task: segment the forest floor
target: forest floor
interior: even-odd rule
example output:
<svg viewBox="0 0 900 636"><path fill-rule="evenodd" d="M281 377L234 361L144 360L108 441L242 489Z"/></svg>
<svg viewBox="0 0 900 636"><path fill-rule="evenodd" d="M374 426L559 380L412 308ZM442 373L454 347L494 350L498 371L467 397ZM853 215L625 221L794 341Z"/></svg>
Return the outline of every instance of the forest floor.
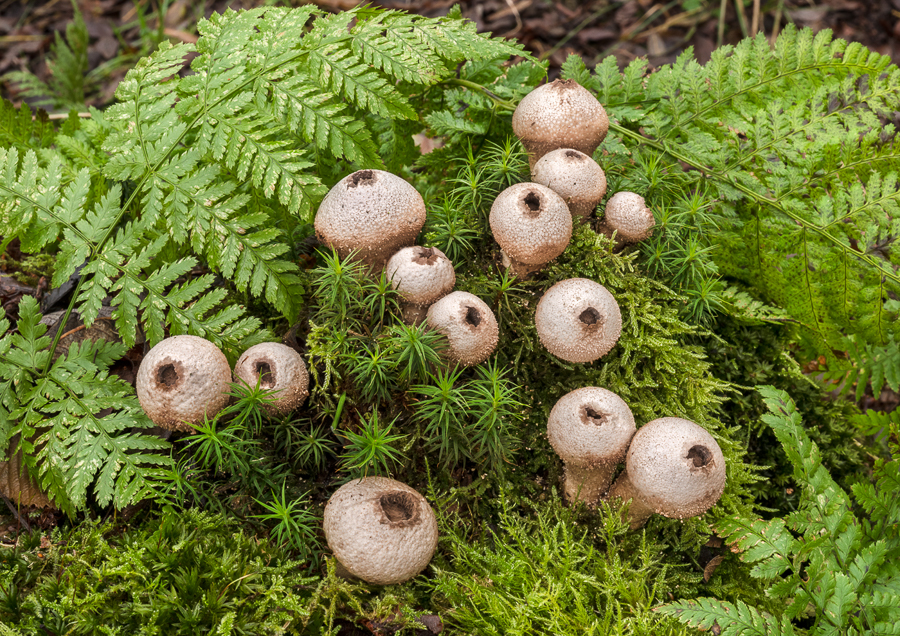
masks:
<svg viewBox="0 0 900 636"><path fill-rule="evenodd" d="M375 4L430 16L444 15L453 4L460 4L464 15L476 23L479 30L517 39L540 58L549 58L552 78L569 53L581 54L589 64L614 54L622 67L635 58L647 56L651 68L672 62L691 45L698 60L704 63L719 44L734 43L746 35L761 32L771 39L788 23L817 30L831 28L837 37L860 43L900 61L900 0L672 0L668 2L649 0L387 0ZM83 13L90 38L88 51L87 100L91 105L102 106L112 101L116 86L129 68L165 38L195 42L197 21L215 11L253 7L269 3L261 0L76 0ZM13 71L29 70L45 81L50 73L45 59L57 33L63 33L74 12L70 0L0 0L0 95L17 102L16 87L2 76ZM323 10L338 11L359 5L359 0L314 0Z"/></svg>

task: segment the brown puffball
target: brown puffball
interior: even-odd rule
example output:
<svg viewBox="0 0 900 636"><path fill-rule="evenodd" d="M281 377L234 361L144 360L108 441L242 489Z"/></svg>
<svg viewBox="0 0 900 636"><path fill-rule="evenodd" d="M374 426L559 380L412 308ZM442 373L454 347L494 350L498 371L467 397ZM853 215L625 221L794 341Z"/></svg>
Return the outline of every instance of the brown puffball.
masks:
<svg viewBox="0 0 900 636"><path fill-rule="evenodd" d="M195 424L202 422L205 416L211 418L225 406L229 399L229 387L232 377L230 366L224 354L210 341L192 335L178 335L163 340L151 349L141 362L136 379L136 391L140 404L150 419L158 426L171 430L192 431Z"/></svg>
<svg viewBox="0 0 900 636"><path fill-rule="evenodd" d="M632 501L629 510L631 529L640 528L654 512L668 517L681 519L702 515L718 501L724 490L726 478L725 460L720 448L712 435L695 423L682 418L664 417L649 422L639 429L633 438L626 459L626 469L611 487L607 496L609 500Z"/></svg>
<svg viewBox="0 0 900 636"><path fill-rule="evenodd" d="M251 388L259 382L260 388L273 392L274 401L263 406L270 415L280 415L298 408L309 394L308 389L309 378L306 366L301 355L291 347L280 343L269 342L255 345L246 350L237 361L234 370L235 382L242 381Z"/></svg>
<svg viewBox="0 0 900 636"><path fill-rule="evenodd" d="M589 279L575 278L560 281L546 291L538 304L535 315L535 324L541 344L552 354L565 361L577 363L590 363L608 353L616 343L621 333L622 322L619 306L612 294L603 286Z"/></svg>
<svg viewBox="0 0 900 636"><path fill-rule="evenodd" d="M611 484L617 465L624 460L631 439L635 432L635 422L630 408L617 394L600 387L582 387L568 393L559 399L553 407L548 418L547 432L550 443L565 465L564 493L568 501L580 500L590 506L595 504Z"/></svg>
<svg viewBox="0 0 900 636"><path fill-rule="evenodd" d="M412 246L401 249L390 258L385 269L392 286L400 295L403 322L407 324L419 324L424 320L428 307L439 299L452 291L456 280L455 271L452 263L441 250L431 247Z"/></svg>
<svg viewBox="0 0 900 636"><path fill-rule="evenodd" d="M495 350L499 337L499 327L493 312L481 299L468 292L456 291L445 296L430 306L426 318L428 327L442 333L447 337L449 346L444 355L451 361L467 366L475 365L487 359Z"/></svg>
<svg viewBox="0 0 900 636"><path fill-rule="evenodd" d="M572 221L571 214L564 200L551 189L539 184L526 182L513 185L500 193L492 205L489 217L490 227L495 240L501 248L505 266L517 277L523 278L538 270L564 252L570 241L572 232Z"/></svg>
<svg viewBox="0 0 900 636"><path fill-rule="evenodd" d="M323 526L327 544L341 565L351 574L369 583L383 585L400 583L415 577L427 566L437 546L438 528L433 510L421 494L404 483L388 478L373 476L349 482L340 487L329 499L324 512Z"/></svg>
<svg viewBox="0 0 900 636"><path fill-rule="evenodd" d="M373 271L380 271L389 257L402 247L412 244L423 226L426 218L425 204L420 194L405 180L388 172L370 169L355 172L338 182L327 194L320 205L315 218L316 237L324 244L337 250L341 257L345 257L352 251L356 251L360 260L368 264Z"/></svg>
<svg viewBox="0 0 900 636"><path fill-rule="evenodd" d="M513 115L512 122L514 133L522 142L529 154L530 165L533 169L537 161L548 152L560 148L572 148L591 156L607 134L609 123L606 112L596 97L573 80L557 80L550 83L537 87L522 99Z"/></svg>
<svg viewBox="0 0 900 636"><path fill-rule="evenodd" d="M573 217L583 222L589 218L598 204L606 193L607 184L604 172L590 156L574 149L562 148L549 152L537 161L532 171L532 180L553 190L565 200Z"/></svg>
<svg viewBox="0 0 900 636"><path fill-rule="evenodd" d="M655 223L653 212L647 207L643 197L633 192L622 191L615 194L606 203L603 220L599 225L598 230L610 238L615 233L618 247L644 240L651 236Z"/></svg>

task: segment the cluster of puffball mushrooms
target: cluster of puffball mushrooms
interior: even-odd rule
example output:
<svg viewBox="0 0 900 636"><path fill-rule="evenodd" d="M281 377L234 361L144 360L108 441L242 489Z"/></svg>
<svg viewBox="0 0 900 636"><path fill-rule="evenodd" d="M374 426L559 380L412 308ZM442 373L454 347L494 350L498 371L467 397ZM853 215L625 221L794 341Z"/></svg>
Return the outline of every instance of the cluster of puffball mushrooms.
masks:
<svg viewBox="0 0 900 636"><path fill-rule="evenodd" d="M640 527L653 512L680 518L701 514L717 501L725 485L724 457L712 436L696 424L679 418L658 418L637 431L629 406L614 393L599 387L583 387L563 396L551 411L548 424L549 441L565 463L565 498L595 505L601 498L630 500L631 527ZM493 353L499 338L498 322L488 305L470 293L453 290L456 281L453 263L437 248L412 245L426 221L423 197L404 179L380 170L360 170L344 178L329 191L315 214L317 239L344 258L352 254L376 274L384 270L402 300L402 319L408 324L424 323L448 337L448 363L468 366L481 363ZM591 157L609 128L606 113L596 98L574 81L556 81L536 89L522 100L513 117L513 129L528 150L534 181L515 185L502 192L492 205L489 221L505 267L518 278L533 274L567 249L574 221L585 222L606 193L606 176ZM172 336L152 348L140 366L135 387L142 407L158 427L187 431L228 404L228 384L233 380L275 391L276 401L267 407L273 415L299 407L308 395L308 373L302 357L290 347L275 343L256 344L241 356L232 372L223 353L209 341L193 336ZM367 477L344 484L330 498L324 513L324 532L330 548L345 572L374 584L393 584L413 578L427 566L437 545L438 530L434 512L420 493L403 483L385 477ZM534 320L541 342L553 355L573 363L591 363L612 350L621 332L621 313L614 297L605 287L586 278L559 281L541 297ZM640 195L620 191L608 201L600 229L623 244L647 237L652 229L653 217ZM624 459L627 466L610 489L617 466Z"/></svg>

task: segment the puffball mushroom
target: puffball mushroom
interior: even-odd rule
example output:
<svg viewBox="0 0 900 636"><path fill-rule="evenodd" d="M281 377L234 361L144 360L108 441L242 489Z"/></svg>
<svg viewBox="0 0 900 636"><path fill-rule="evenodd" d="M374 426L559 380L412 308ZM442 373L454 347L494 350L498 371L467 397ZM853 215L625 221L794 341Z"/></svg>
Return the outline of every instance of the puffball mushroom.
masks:
<svg viewBox="0 0 900 636"><path fill-rule="evenodd" d="M404 483L388 478L373 476L350 482L340 487L329 499L324 512L324 531L327 543L337 560L351 574L367 582L380 585L400 583L413 578L427 566L437 546L438 528L433 510L422 495Z"/></svg>
<svg viewBox="0 0 900 636"><path fill-rule="evenodd" d="M620 245L638 242L651 236L655 221L652 211L647 207L644 198L636 193L623 191L615 194L606 202L604 219L599 226L599 230L610 238L615 230L617 240Z"/></svg>
<svg viewBox="0 0 900 636"><path fill-rule="evenodd" d="M532 181L550 188L564 199L573 217L583 221L588 219L606 193L607 184L604 172L591 157L577 150L565 148L550 151L536 162L532 171Z"/></svg>
<svg viewBox="0 0 900 636"><path fill-rule="evenodd" d="M537 87L522 99L513 114L512 123L514 133L522 142L529 154L530 165L533 169L537 161L548 152L560 148L571 148L591 156L606 136L609 125L608 117L601 103L587 90L573 80L557 80L550 83Z"/></svg>
<svg viewBox="0 0 900 636"><path fill-rule="evenodd" d="M191 335L178 335L163 340L151 349L140 364L136 378L136 393L143 410L156 425L171 430L192 431L194 425L202 421L205 416L212 417L226 405L229 399L229 384L232 378L230 366L224 354L210 341Z"/></svg>
<svg viewBox="0 0 900 636"><path fill-rule="evenodd" d="M429 307L426 318L428 327L442 333L447 337L449 346L445 354L451 361L467 366L475 365L487 359L495 350L499 337L499 327L493 312L480 298L468 292L456 291L445 296Z"/></svg>
<svg viewBox="0 0 900 636"><path fill-rule="evenodd" d="M622 324L619 306L612 294L603 286L589 279L574 278L560 281L547 290L539 302L535 314L535 325L541 343L552 354L565 361L577 363L591 363L610 351L620 337Z"/></svg>
<svg viewBox="0 0 900 636"><path fill-rule="evenodd" d="M401 178L388 172L370 169L354 172L337 183L327 194L318 208L314 222L317 238L324 244L337 250L341 257L345 257L352 251L357 251L359 259L368 264L373 271L380 271L389 257L402 247L412 244L423 226L426 218L426 209L422 197L411 185Z"/></svg>
<svg viewBox="0 0 900 636"><path fill-rule="evenodd" d="M593 506L611 485L617 464L625 459L629 444L636 430L634 418L628 405L615 393L601 387L583 387L570 392L559 399L550 412L547 429L550 444L565 464L564 494L568 501L579 500Z"/></svg>
<svg viewBox="0 0 900 636"><path fill-rule="evenodd" d="M725 459L714 437L696 423L678 417L664 417L649 422L639 429L633 438L626 459L626 468L613 485L607 496L608 500L632 501L629 511L631 529L641 528L654 512L668 517L682 519L703 514L717 502L724 489L726 478Z"/></svg>
<svg viewBox="0 0 900 636"><path fill-rule="evenodd" d="M564 200L551 189L539 184L526 182L513 185L499 194L492 205L489 217L490 226L495 240L500 245L505 264L515 276L523 277L539 269L562 253L568 245L572 234L572 221L571 214Z"/></svg>
<svg viewBox="0 0 900 636"><path fill-rule="evenodd" d="M392 256L386 265L386 275L390 279L393 288L398 291L402 300L401 305L405 324L419 324L424 318L428 307L442 297L451 292L455 284L456 278L453 264L438 248L414 246L401 249Z"/></svg>
<svg viewBox="0 0 900 636"><path fill-rule="evenodd" d="M255 387L258 381L260 388L274 392L274 401L263 406L270 415L280 415L299 407L309 394L308 390L309 378L306 366L301 355L291 347L280 343L268 342L255 345L246 350L237 361L233 371L235 382L242 381L250 387Z"/></svg>

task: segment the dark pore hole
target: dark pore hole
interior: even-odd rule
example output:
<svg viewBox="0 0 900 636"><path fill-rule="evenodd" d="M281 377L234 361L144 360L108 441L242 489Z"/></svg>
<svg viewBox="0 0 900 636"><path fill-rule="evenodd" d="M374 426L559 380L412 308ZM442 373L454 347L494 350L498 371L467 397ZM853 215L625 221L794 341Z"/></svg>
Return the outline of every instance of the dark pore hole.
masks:
<svg viewBox="0 0 900 636"><path fill-rule="evenodd" d="M601 314L595 309L590 307L581 312L579 316L579 320L586 325L592 325L596 324L601 321Z"/></svg>
<svg viewBox="0 0 900 636"><path fill-rule="evenodd" d="M528 209L532 212L539 212L541 205L541 201L538 195L534 192L530 192L524 197L524 202Z"/></svg>
<svg viewBox="0 0 900 636"><path fill-rule="evenodd" d="M423 265L434 265L439 259L439 258L434 248L419 247L416 251L413 261L418 264Z"/></svg>
<svg viewBox="0 0 900 636"><path fill-rule="evenodd" d="M416 508L416 501L410 493L399 491L394 491L382 495L379 500L382 509L385 515L391 522L398 523L411 520L415 516Z"/></svg>
<svg viewBox="0 0 900 636"><path fill-rule="evenodd" d="M254 369L256 374L260 379L260 387L266 389L271 389L275 384L275 378L269 363L265 361L257 361Z"/></svg>
<svg viewBox="0 0 900 636"><path fill-rule="evenodd" d="M589 406L584 406L584 413L589 423L600 426L606 423L608 418L606 414L596 411Z"/></svg>
<svg viewBox="0 0 900 636"><path fill-rule="evenodd" d="M479 326L482 319L481 315L477 308L470 306L466 308L465 321L474 327Z"/></svg>
<svg viewBox="0 0 900 636"><path fill-rule="evenodd" d="M157 372L157 379L158 383L170 388L174 387L177 385L179 378L178 374L173 364L167 364L160 367Z"/></svg>
<svg viewBox="0 0 900 636"><path fill-rule="evenodd" d="M712 452L704 446L698 445L694 445L689 451L686 458L693 460L694 467L703 467L709 464L713 458Z"/></svg>
<svg viewBox="0 0 900 636"><path fill-rule="evenodd" d="M375 180L375 174L373 170L362 170L351 175L349 182L349 187L356 187L360 185L371 185Z"/></svg>
<svg viewBox="0 0 900 636"><path fill-rule="evenodd" d="M564 153L566 158L573 159L580 159L585 156L581 153L575 150L568 150Z"/></svg>

